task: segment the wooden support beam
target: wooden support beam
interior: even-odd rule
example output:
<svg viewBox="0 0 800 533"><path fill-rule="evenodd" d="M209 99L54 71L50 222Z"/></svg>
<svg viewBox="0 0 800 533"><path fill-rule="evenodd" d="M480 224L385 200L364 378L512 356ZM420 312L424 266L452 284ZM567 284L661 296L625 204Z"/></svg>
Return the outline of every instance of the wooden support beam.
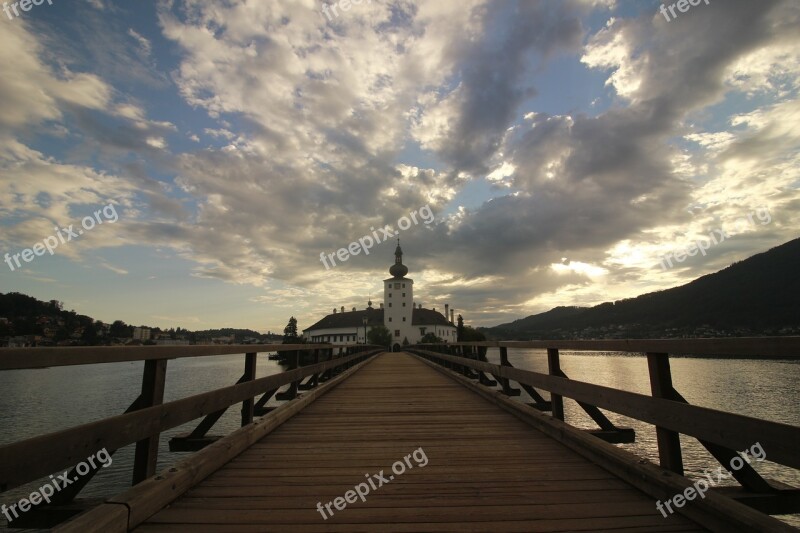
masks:
<svg viewBox="0 0 800 533"><path fill-rule="evenodd" d="M491 379L483 372L479 370L479 382L483 385L489 387L494 387L499 383L495 380ZM478 347L476 353L476 360L484 362L488 362L486 355L487 348L482 347Z"/></svg>
<svg viewBox="0 0 800 533"><path fill-rule="evenodd" d="M45 510L51 507L65 507L69 506L81 491L101 469L101 465L95 464L88 473L82 476L78 474L76 468L73 467L68 474L68 479L74 480L71 485L65 487L51 498L51 505L41 504L39 507ZM140 408L142 401L141 393L124 412L127 413L134 411ZM113 457L117 450L108 450L109 455Z"/></svg>
<svg viewBox="0 0 800 533"><path fill-rule="evenodd" d="M142 383L140 409L148 408L162 404L164 395L167 360L150 360L145 362ZM160 434L157 433L136 443L132 481L134 485L153 475L156 469Z"/></svg>
<svg viewBox="0 0 800 533"><path fill-rule="evenodd" d="M542 405L546 404L550 404L550 409L545 409L549 411L552 407L552 402L549 402L543 397L532 387L528 385L524 384L519 384L529 395L533 399L536 404Z"/></svg>
<svg viewBox="0 0 800 533"><path fill-rule="evenodd" d="M658 398L673 399L673 388L668 354L647 352L647 357L652 396ZM657 426L656 429L660 463L662 467L681 475L684 473L679 433Z"/></svg>
<svg viewBox="0 0 800 533"><path fill-rule="evenodd" d="M635 433L634 429L627 427L615 427L613 430L595 429L584 430L585 432L603 440L606 442L615 444L624 443L631 443L635 442Z"/></svg>
<svg viewBox="0 0 800 533"><path fill-rule="evenodd" d="M225 408L214 412L207 415L192 432L183 434L177 435L170 439L169 445L170 451L176 452L189 451L196 451L218 439L218 436L206 438L208 432L227 411L228 407ZM255 378L254 372L252 379L249 375L247 368L247 360L246 358L245 371L236 384L240 384ZM244 414L244 401L243 403L243 416Z"/></svg>
<svg viewBox="0 0 800 533"><path fill-rule="evenodd" d="M776 490L745 460L737 452L726 447L698 439L701 444L720 462L746 490L756 493L765 494L774 493ZM688 401L673 387L671 395L673 400L688 404ZM738 469L731 468L731 461L737 458L741 465Z"/></svg>
<svg viewBox="0 0 800 533"><path fill-rule="evenodd" d="M242 378L242 382L252 381L256 379L257 353L247 353L245 356L245 369ZM254 404L255 398L248 398L242 402L241 421L241 426L245 426L253 422L254 408Z"/></svg>
<svg viewBox="0 0 800 533"><path fill-rule="evenodd" d="M593 431L594 435L605 439L609 442L614 438L632 438L633 431L629 427L625 437L616 435L617 428L597 407L585 402L577 401L578 405L592 418L594 422L598 424L600 431ZM555 371L551 371L551 375L556 375L564 378L569 379L567 375L560 368L560 362L558 367ZM522 385L529 393L532 388L526 385ZM632 440L627 442L634 442Z"/></svg>
<svg viewBox="0 0 800 533"><path fill-rule="evenodd" d="M276 400L285 401L291 400L297 397L298 388L300 381L292 381L286 391L276 394ZM299 368L300 364L300 353L297 349L289 354L290 367L289 370L295 370Z"/></svg>
<svg viewBox="0 0 800 533"><path fill-rule="evenodd" d="M504 393L508 396L518 396L521 394L521 390L517 388L511 387L509 379L501 377L496 374L493 374L495 378L500 382ZM508 359L508 347L499 347L500 357L500 365L508 367L512 366Z"/></svg>
<svg viewBox="0 0 800 533"><path fill-rule="evenodd" d="M549 374L552 376L562 377L561 374L560 362L558 349L552 348L547 348L548 368ZM563 397L557 394L551 393L552 412L552 416L559 420L564 421Z"/></svg>
<svg viewBox="0 0 800 533"><path fill-rule="evenodd" d="M754 493L742 487L712 487L712 492L731 498L760 512L772 515L781 514L793 514L800 513L800 490L776 480L771 479L766 481L774 490L769 493Z"/></svg>
<svg viewBox="0 0 800 533"><path fill-rule="evenodd" d="M205 435L198 437L192 437L192 435L188 433L177 435L170 439L169 444L169 448L170 452L196 452L210 445L224 437L217 435Z"/></svg>

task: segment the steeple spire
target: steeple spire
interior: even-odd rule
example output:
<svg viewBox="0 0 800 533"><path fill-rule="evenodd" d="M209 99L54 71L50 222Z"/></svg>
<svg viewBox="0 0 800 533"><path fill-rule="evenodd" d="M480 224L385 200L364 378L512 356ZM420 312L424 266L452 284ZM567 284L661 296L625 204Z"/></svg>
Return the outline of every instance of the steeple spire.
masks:
<svg viewBox="0 0 800 533"><path fill-rule="evenodd" d="M398 236L398 243L395 252L395 262L389 270L390 274L395 278L399 279L404 277L408 273L408 269L402 262L402 258L403 254L402 250L400 246L400 239Z"/></svg>

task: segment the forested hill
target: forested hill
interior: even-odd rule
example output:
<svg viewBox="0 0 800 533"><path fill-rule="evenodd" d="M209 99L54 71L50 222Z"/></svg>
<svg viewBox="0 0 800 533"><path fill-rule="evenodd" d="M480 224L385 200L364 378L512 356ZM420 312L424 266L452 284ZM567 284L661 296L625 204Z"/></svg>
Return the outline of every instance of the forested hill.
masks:
<svg viewBox="0 0 800 533"><path fill-rule="evenodd" d="M732 265L725 269L676 288L645 294L635 298L601 304L590 308L570 307L558 307L547 312L483 330L491 338L527 340L535 339L625 337L704 336L727 335L773 335L800 334L800 238Z"/></svg>

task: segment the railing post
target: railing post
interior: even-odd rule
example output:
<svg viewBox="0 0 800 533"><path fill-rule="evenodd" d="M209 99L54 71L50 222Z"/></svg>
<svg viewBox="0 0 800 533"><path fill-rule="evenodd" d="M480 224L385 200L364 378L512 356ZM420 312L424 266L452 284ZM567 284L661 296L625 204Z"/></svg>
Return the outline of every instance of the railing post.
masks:
<svg viewBox="0 0 800 533"><path fill-rule="evenodd" d="M562 378L560 365L559 350L555 348L548 348L547 351L549 375ZM564 421L563 396L551 392L552 413L554 418Z"/></svg>
<svg viewBox="0 0 800 533"><path fill-rule="evenodd" d="M320 349L315 349L313 353L314 353L314 364L318 364L320 361ZM318 386L319 382L319 373L318 373L313 376L312 381L312 387L316 388Z"/></svg>
<svg viewBox="0 0 800 533"><path fill-rule="evenodd" d="M500 366L511 366L508 360L508 348L504 346L499 346L500 358ZM507 396L511 396L511 389L510 382L508 378L500 377L500 381L503 391Z"/></svg>
<svg viewBox="0 0 800 533"><path fill-rule="evenodd" d="M136 408L141 409L162 404L164 395L167 360L161 359L159 360L147 360L144 364L140 402ZM154 475L156 468L160 433L136 442L132 484L135 485Z"/></svg>
<svg viewBox="0 0 800 533"><path fill-rule="evenodd" d="M256 377L256 371L257 353L245 353L245 367L243 376L241 382L253 381ZM252 423L254 414L254 398L248 398L242 403L241 418L241 425L243 426Z"/></svg>
<svg viewBox="0 0 800 533"><path fill-rule="evenodd" d="M292 370L302 367L303 352L302 350L295 350L294 355ZM289 390L291 395L292 399L296 398L299 388L300 380L292 382Z"/></svg>
<svg viewBox="0 0 800 533"><path fill-rule="evenodd" d="M659 353L647 352L647 357L652 396L656 398L672 399L673 393L673 387L669 359L669 355L665 353ZM657 426L656 429L660 463L662 467L681 475L684 474L680 441L680 434Z"/></svg>

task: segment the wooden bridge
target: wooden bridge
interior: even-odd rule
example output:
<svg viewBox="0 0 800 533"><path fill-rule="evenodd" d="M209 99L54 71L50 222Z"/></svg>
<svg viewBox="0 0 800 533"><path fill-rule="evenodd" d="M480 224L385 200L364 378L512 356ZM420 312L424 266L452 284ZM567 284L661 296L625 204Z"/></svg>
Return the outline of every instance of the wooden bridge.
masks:
<svg viewBox="0 0 800 533"><path fill-rule="evenodd" d="M742 486L737 490L711 488L702 498L690 498L694 481L684 477L679 434L697 438L724 466L758 440L770 461L800 469L800 428L687 404L672 382L668 354L785 357L800 356L800 338L759 339L499 342L417 346L403 353L385 353L375 347L311 345L0 349L0 370L144 360L142 391L124 414L0 447L0 490L5 491L71 468L104 447L109 451L136 444L132 489L85 510L73 500L100 465L54 496L51 503L20 514L11 525L67 532L258 531L744 531L798 531L767 514L800 513L798 490L762 478L745 460L733 474ZM569 379L559 367L559 349L646 352L652 395L637 394ZM244 374L236 385L163 404L167 360L208 356L245 353ZM660 465L652 464L612 444L634 440L634 431L611 424L600 408L651 423L657 428ZM170 442L171 450L199 450L156 476L155 468L160 433L197 419L197 429ZM513 368L506 355L509 347L547 349L548 374ZM256 379L256 350L288 352L292 368L280 374ZM230 406L242 403L242 428L223 438L208 437L208 431ZM573 399L598 423L598 430L581 430L564 422L564 397ZM668 502L681 493L686 495L683 505L673 504L674 514L658 512L655 501ZM488 349L499 349L500 365L487 363ZM527 404L510 398L519 394L522 387L533 401ZM266 408L267 401L275 395L285 402L279 408Z"/></svg>

